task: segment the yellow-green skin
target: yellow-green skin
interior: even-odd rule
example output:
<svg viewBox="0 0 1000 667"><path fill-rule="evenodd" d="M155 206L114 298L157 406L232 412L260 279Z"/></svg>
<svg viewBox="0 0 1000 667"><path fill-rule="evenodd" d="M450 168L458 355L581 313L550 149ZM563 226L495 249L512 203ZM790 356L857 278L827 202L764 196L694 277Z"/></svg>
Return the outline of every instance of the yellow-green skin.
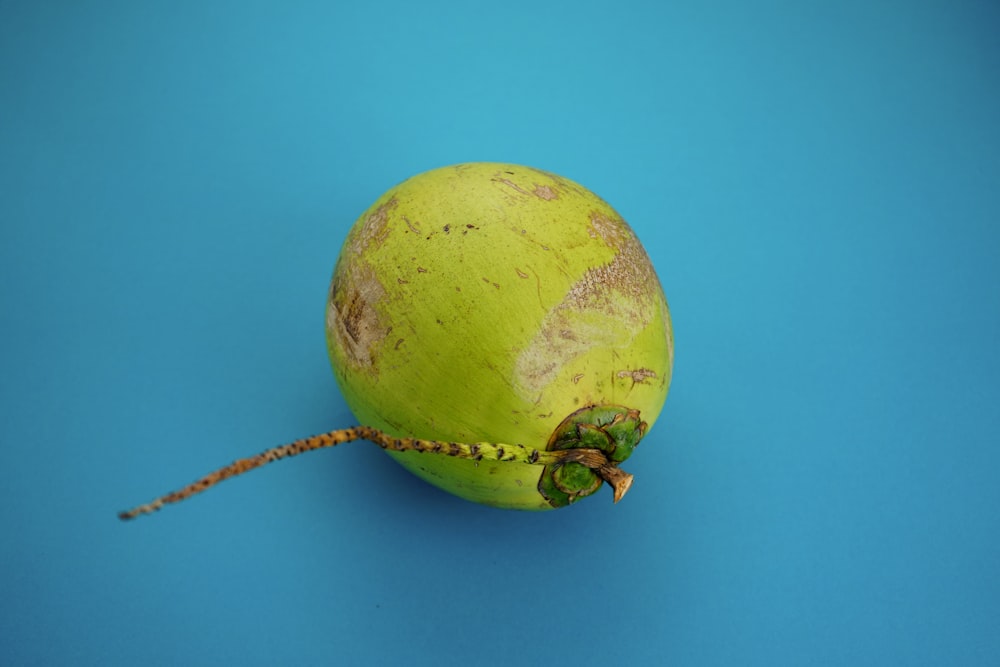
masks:
<svg viewBox="0 0 1000 667"><path fill-rule="evenodd" d="M498 163L472 163L436 169L413 177L386 192L358 219L345 241L330 286L326 322L328 349L338 384L358 421L396 435L448 441L521 444L544 449L554 429L575 410L590 405L620 405L637 410L651 428L661 410L671 381L673 338L667 302L646 252L630 228L606 202L571 180L532 168ZM552 508L536 489L543 466L518 463L480 462L413 452L387 452L418 477L468 500L500 507L533 510Z"/></svg>

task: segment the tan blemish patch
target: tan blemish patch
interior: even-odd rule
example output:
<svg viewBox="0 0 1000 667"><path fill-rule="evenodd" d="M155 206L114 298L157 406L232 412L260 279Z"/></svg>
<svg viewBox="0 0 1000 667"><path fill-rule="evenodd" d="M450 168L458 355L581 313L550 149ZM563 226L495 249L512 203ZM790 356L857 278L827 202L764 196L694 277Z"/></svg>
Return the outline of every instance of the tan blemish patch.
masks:
<svg viewBox="0 0 1000 667"><path fill-rule="evenodd" d="M592 238L601 238L605 243L611 247L620 247L622 238L628 234L628 230L622 229L622 221L608 217L594 210L590 217L590 228L587 230Z"/></svg>
<svg viewBox="0 0 1000 667"><path fill-rule="evenodd" d="M619 379L631 378L633 384L644 384L646 381L657 377L657 373L651 369L641 368L642 369L630 370L622 370L617 372L616 375Z"/></svg>
<svg viewBox="0 0 1000 667"><path fill-rule="evenodd" d="M639 299L644 299L661 292L659 282L647 253L629 226L622 220L605 216L595 211L591 216L591 225L588 231L593 238L600 238L609 247L617 251L616 257L608 264L588 270L581 281L574 287L575 296L582 299L601 291L600 285L609 285L615 290Z"/></svg>
<svg viewBox="0 0 1000 667"><path fill-rule="evenodd" d="M594 347L605 347L618 345L622 327L603 321L606 317L599 314L587 318L585 313L566 305L565 300L544 318L541 329L517 357L515 370L519 385L524 395L536 395L554 380L564 365ZM561 332L572 330L572 336L564 336Z"/></svg>
<svg viewBox="0 0 1000 667"><path fill-rule="evenodd" d="M348 241L352 251L356 254L363 254L373 243L377 247L381 246L389 234L390 228L387 222L389 214L398 204L396 198L392 197L378 207L368 215L363 224L355 225L350 234Z"/></svg>
<svg viewBox="0 0 1000 667"><path fill-rule="evenodd" d="M636 334L647 326L655 315L656 305L661 293L658 280L645 250L624 221L593 213L589 233L617 251L609 263L588 269L569 290L561 302L546 315L541 329L518 357L516 369L522 390L529 396L539 392L554 379L565 364L595 347L626 347ZM646 379L640 376L631 376L634 382Z"/></svg>
<svg viewBox="0 0 1000 667"><path fill-rule="evenodd" d="M332 332L347 361L356 369L376 374L376 351L378 346L391 331L383 322L376 305L385 297L385 290L370 267L359 260L351 260L349 268L338 264L331 287L330 306L327 311L327 329Z"/></svg>
<svg viewBox="0 0 1000 667"><path fill-rule="evenodd" d="M532 194L544 200L550 201L558 198L558 194L554 189L547 185L536 184Z"/></svg>

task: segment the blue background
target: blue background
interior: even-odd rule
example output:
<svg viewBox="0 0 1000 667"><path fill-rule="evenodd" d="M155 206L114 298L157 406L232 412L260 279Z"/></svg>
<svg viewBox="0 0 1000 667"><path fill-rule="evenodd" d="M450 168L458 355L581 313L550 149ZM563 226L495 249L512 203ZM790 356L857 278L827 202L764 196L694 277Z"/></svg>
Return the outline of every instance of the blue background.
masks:
<svg viewBox="0 0 1000 667"><path fill-rule="evenodd" d="M1000 665L1000 11L991 2L511 2L498 3L0 2L0 416L2 420L0 662L14 665L353 664ZM149 518L122 525L114 514L231 460L288 440L353 422L329 370L322 336L327 281L349 225L380 193L413 173L474 159L536 165L577 180L607 198L633 225L654 260L671 304L678 339L674 383L663 417L628 467L638 478L630 496L614 507L608 493L557 513L523 514L471 505L422 484L371 446L344 447L269 467Z"/></svg>

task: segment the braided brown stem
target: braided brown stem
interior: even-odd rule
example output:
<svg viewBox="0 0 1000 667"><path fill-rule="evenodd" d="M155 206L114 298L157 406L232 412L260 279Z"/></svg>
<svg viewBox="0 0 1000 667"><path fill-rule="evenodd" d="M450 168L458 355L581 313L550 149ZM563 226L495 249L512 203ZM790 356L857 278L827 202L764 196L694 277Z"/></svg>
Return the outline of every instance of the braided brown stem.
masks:
<svg viewBox="0 0 1000 667"><path fill-rule="evenodd" d="M387 450L403 452L411 451L444 455L477 461L482 460L547 465L563 462L577 462L597 471L601 476L615 487L615 502L619 499L631 484L631 476L627 476L629 482L619 494L619 477L607 471L616 469L601 450L582 448L547 451L516 445L485 443L462 443L394 437L372 427L358 426L338 430L302 439L270 449L251 457L238 460L209 474L185 487L162 496L150 502L118 514L121 520L131 520L141 515L156 512L165 505L182 501L206 490L222 481L284 458L357 440L368 440Z"/></svg>

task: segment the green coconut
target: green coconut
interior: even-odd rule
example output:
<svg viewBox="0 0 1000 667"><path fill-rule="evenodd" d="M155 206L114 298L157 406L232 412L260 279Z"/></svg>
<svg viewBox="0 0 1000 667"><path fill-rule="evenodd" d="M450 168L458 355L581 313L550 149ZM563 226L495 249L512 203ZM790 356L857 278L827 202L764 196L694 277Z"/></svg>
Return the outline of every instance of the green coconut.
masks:
<svg viewBox="0 0 1000 667"><path fill-rule="evenodd" d="M440 168L415 176L389 190L360 217L348 235L331 281L326 318L327 344L335 375L348 405L359 421L391 433L444 441L514 443L544 449L562 422L581 409L596 406L621 406L636 411L650 428L660 413L669 388L673 356L672 333L667 301L647 253L627 223L601 198L572 181L541 170L501 163L473 163ZM562 505L538 490L543 468L527 463L485 462L389 450L389 455L420 478L468 500L507 508L544 509Z"/></svg>
<svg viewBox="0 0 1000 667"><path fill-rule="evenodd" d="M498 163L470 163L436 169L410 178L381 196L351 228L334 269L326 310L326 339L333 370L348 406L362 425L298 440L232 463L183 488L118 515L127 520L190 497L226 479L288 456L362 439L374 442L413 474L464 499L504 508L540 510L562 507L595 493L605 481L612 486L616 503L631 486L632 476L619 468L659 417L671 382L673 340L668 304L648 255L630 227L605 201L573 181L534 168Z"/></svg>

